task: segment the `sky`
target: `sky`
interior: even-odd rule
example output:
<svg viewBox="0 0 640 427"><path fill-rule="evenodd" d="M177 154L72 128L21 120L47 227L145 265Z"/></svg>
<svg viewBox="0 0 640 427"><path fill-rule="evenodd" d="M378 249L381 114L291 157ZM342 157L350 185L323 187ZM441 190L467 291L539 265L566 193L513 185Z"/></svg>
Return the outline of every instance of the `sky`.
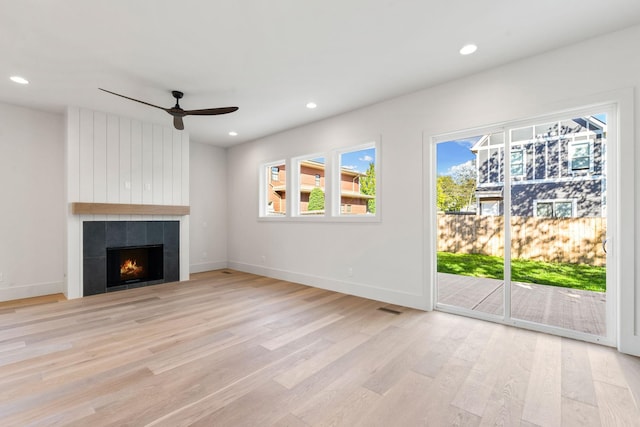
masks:
<svg viewBox="0 0 640 427"><path fill-rule="evenodd" d="M367 171L370 163L375 163L375 148L370 148L362 150L354 151L341 154L340 163L341 167L363 173Z"/></svg>
<svg viewBox="0 0 640 427"><path fill-rule="evenodd" d="M471 160L475 159L475 154L470 151L470 149L482 136L468 138L438 143L437 146L437 175L447 175L451 174L452 167L465 163Z"/></svg>

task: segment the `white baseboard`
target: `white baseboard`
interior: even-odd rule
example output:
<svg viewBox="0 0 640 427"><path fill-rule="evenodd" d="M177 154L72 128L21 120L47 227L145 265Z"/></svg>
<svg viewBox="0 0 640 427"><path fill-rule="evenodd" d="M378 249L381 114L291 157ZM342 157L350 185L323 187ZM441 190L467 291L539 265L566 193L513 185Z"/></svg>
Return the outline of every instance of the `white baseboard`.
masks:
<svg viewBox="0 0 640 427"><path fill-rule="evenodd" d="M51 282L49 283L42 283L11 287L0 288L0 301L7 301L53 294L64 293L64 282Z"/></svg>
<svg viewBox="0 0 640 427"><path fill-rule="evenodd" d="M202 272L222 269L227 268L227 263L228 262L225 261L209 262L190 264L190 273L198 273Z"/></svg>
<svg viewBox="0 0 640 427"><path fill-rule="evenodd" d="M227 267L231 269L297 283L319 288L379 301L422 310L426 310L426 296L389 290L360 283L346 281L277 269L261 266L237 262L229 261Z"/></svg>

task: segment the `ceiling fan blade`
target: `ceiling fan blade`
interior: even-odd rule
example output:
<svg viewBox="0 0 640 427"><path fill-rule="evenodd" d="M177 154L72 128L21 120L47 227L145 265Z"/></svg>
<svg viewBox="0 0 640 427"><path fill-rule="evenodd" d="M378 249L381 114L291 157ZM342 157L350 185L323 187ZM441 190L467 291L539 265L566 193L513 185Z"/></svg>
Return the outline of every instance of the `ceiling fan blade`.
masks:
<svg viewBox="0 0 640 427"><path fill-rule="evenodd" d="M238 110L238 107L221 107L219 108L200 109L196 110L185 110L183 115L217 115L230 113Z"/></svg>
<svg viewBox="0 0 640 427"><path fill-rule="evenodd" d="M179 130L184 130L184 124L181 116L174 116L173 123L174 123L174 127Z"/></svg>
<svg viewBox="0 0 640 427"><path fill-rule="evenodd" d="M98 88L101 90L108 93L127 99L143 104L157 108L162 110L167 111L168 109L146 102L129 97L119 94L102 88Z"/></svg>

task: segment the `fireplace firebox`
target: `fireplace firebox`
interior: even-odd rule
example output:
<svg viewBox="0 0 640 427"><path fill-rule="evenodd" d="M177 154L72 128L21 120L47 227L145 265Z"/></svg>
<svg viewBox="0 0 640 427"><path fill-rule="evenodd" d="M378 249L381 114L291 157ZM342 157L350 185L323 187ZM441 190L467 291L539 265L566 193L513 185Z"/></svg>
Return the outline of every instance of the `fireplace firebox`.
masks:
<svg viewBox="0 0 640 427"><path fill-rule="evenodd" d="M163 245L158 245L131 246L125 247L111 247L107 248L107 289L113 287L159 280L163 279L164 266L163 257Z"/></svg>
<svg viewBox="0 0 640 427"><path fill-rule="evenodd" d="M180 281L180 222L175 220L160 221L153 220L149 221L83 221L82 240L82 248L83 264L82 268L83 286L83 296L87 296L176 281ZM136 247L143 247L160 246L162 255L161 263L153 258L159 254L152 255L150 260L156 267L146 267L154 274L145 278L139 277L121 280L120 271L123 261L118 253L117 258L112 252L109 263L107 259L107 249L129 249ZM141 261L137 260L127 265L123 272L132 271ZM111 271L109 279L109 286L107 286L107 270ZM161 277L153 280L149 277Z"/></svg>

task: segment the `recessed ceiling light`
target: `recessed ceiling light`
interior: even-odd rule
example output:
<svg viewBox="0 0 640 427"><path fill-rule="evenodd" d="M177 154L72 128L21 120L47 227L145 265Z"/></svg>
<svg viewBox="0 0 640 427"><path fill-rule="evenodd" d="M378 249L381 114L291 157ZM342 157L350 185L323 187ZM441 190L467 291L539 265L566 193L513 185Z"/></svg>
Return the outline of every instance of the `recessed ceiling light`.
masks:
<svg viewBox="0 0 640 427"><path fill-rule="evenodd" d="M30 83L29 82L29 81L24 78L20 76L11 76L10 79L11 80L16 83L25 85Z"/></svg>
<svg viewBox="0 0 640 427"><path fill-rule="evenodd" d="M467 44L460 49L459 53L462 55L469 55L477 51L477 46L474 44Z"/></svg>
<svg viewBox="0 0 640 427"><path fill-rule="evenodd" d="M234 131L230 131L228 134L231 136L237 136L238 134L238 133Z"/></svg>
<svg viewBox="0 0 640 427"><path fill-rule="evenodd" d="M317 104L313 102L308 102L306 105L307 108L310 109L315 109L317 106Z"/></svg>

